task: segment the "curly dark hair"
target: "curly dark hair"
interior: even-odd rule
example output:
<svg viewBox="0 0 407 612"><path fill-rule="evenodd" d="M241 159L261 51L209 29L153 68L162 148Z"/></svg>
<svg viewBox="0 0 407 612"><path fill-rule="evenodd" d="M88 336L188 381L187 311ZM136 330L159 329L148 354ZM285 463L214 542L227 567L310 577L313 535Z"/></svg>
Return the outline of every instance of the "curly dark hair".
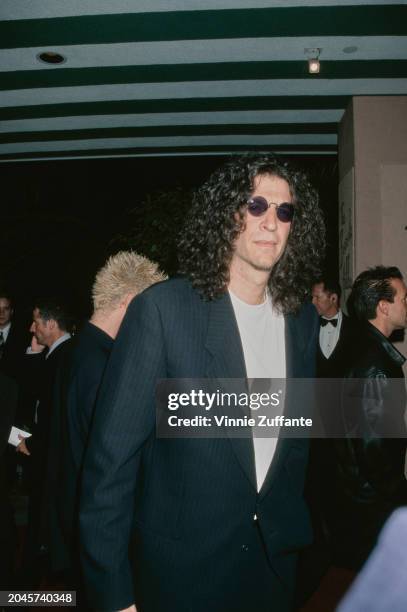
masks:
<svg viewBox="0 0 407 612"><path fill-rule="evenodd" d="M285 251L273 268L269 280L269 287L274 305L285 314L296 312L309 295L312 284L320 275L320 265L323 259L325 243L325 228L316 193L305 174L272 155L244 155L230 160L222 167L213 173L206 183L194 194L193 201L179 244L180 273L186 276L205 299L213 300L225 291L229 282L229 270L236 238L244 230L246 204L254 189L254 178L263 175L274 175L287 181L295 208L295 213Z"/></svg>

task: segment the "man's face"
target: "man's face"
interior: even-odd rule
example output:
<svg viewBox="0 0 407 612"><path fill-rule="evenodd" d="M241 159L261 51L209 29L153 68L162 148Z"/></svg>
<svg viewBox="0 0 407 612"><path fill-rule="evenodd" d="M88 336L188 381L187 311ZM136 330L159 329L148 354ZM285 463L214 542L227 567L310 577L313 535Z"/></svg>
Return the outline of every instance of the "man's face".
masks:
<svg viewBox="0 0 407 612"><path fill-rule="evenodd" d="M399 329L403 329L407 327L407 285L400 279L394 278L390 280L391 286L395 289L396 293L393 302L388 302L388 320L393 330Z"/></svg>
<svg viewBox="0 0 407 612"><path fill-rule="evenodd" d="M30 332L34 334L39 344L46 346L50 346L52 343L52 320L46 321L40 316L40 312L38 308L35 308L33 312L33 320L30 328Z"/></svg>
<svg viewBox="0 0 407 612"><path fill-rule="evenodd" d="M0 329L5 327L10 322L13 312L10 301L6 298L4 297L0 298Z"/></svg>
<svg viewBox="0 0 407 612"><path fill-rule="evenodd" d="M335 316L338 311L337 300L336 294L332 294L326 291L323 283L318 283L313 286L312 293L312 302L317 310L318 314L325 317L329 318Z"/></svg>
<svg viewBox="0 0 407 612"><path fill-rule="evenodd" d="M232 259L232 265L242 266L256 270L270 272L275 264L280 258L284 252L291 227L291 222L282 222L278 220L275 206L270 206L266 212L260 217L253 216L246 211L245 216L245 225L243 230L235 241ZM260 175L255 178L253 196L261 196L271 203L279 205L284 202L291 203L292 199L288 184L285 180L273 175Z"/></svg>

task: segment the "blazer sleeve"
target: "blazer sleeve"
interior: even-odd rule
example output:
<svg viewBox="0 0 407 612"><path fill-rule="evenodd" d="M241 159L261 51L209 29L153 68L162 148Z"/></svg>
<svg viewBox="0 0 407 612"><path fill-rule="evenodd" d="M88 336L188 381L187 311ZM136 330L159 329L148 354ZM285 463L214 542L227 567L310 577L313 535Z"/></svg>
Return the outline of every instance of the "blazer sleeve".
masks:
<svg viewBox="0 0 407 612"><path fill-rule="evenodd" d="M80 516L81 553L85 583L91 607L101 611L123 609L134 603L133 581L128 552L134 509L134 498L137 485L140 451L143 444L154 431L155 423L155 386L158 379L166 376L164 340L159 312L149 292L136 297L129 307L114 345L101 387L84 462Z"/></svg>

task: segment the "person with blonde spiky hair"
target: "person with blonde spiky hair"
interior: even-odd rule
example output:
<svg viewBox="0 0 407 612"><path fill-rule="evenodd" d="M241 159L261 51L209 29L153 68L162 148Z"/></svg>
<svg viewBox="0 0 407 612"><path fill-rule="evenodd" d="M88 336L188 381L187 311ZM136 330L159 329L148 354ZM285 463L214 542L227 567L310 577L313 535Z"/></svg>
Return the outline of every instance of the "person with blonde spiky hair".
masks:
<svg viewBox="0 0 407 612"><path fill-rule="evenodd" d="M72 588L78 588L78 571L76 567L76 532L78 495L82 463L91 427L96 397L111 350L128 306L134 297L150 286L166 279L156 263L132 251L121 251L109 258L96 275L92 290L93 314L74 339L71 351L57 376L55 408L53 417L48 479L51 496L49 523L50 527L50 557L53 570L67 572L67 580Z"/></svg>
<svg viewBox="0 0 407 612"><path fill-rule="evenodd" d="M97 274L92 290L94 313L91 319L92 323L107 333L111 338L115 338L128 305L134 296L153 284L165 280L165 276L159 270L157 264L143 256L131 251L120 251L115 255L111 256Z"/></svg>

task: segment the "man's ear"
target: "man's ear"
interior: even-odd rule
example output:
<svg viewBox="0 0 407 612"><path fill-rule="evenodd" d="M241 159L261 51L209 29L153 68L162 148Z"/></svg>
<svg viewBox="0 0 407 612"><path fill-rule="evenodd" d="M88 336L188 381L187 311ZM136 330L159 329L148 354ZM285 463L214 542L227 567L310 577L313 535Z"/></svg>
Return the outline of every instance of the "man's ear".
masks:
<svg viewBox="0 0 407 612"><path fill-rule="evenodd" d="M332 293L330 296L330 301L331 299L332 303L337 304L338 302L338 295L336 293Z"/></svg>
<svg viewBox="0 0 407 612"><path fill-rule="evenodd" d="M57 324L57 322L53 319L49 319L47 322L47 327L51 330L53 331L55 328Z"/></svg>
<svg viewBox="0 0 407 612"><path fill-rule="evenodd" d="M376 310L377 315L383 315L387 316L389 311L389 302L386 300L380 300L378 303Z"/></svg>

